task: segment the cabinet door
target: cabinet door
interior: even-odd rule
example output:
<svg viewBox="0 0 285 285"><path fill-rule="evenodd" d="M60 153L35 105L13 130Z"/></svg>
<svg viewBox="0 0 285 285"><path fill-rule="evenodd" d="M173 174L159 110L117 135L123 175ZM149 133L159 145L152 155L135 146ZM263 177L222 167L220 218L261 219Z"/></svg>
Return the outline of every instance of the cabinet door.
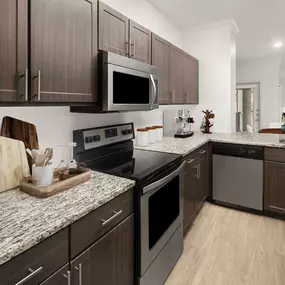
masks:
<svg viewBox="0 0 285 285"><path fill-rule="evenodd" d="M23 101L27 100L28 92L27 71L26 73L27 65L27 0L1 0L0 9L0 102L15 101Z"/></svg>
<svg viewBox="0 0 285 285"><path fill-rule="evenodd" d="M96 85L95 81L97 48L96 44L97 32L97 1L93 0L31 0L31 100L45 102L88 102L96 99Z"/></svg>
<svg viewBox="0 0 285 285"><path fill-rule="evenodd" d="M198 104L198 99L199 81L199 77L198 60L189 55L185 54L183 66L184 66L183 74L183 78L184 82L183 81L184 90L184 94L186 99L186 103L191 104Z"/></svg>
<svg viewBox="0 0 285 285"><path fill-rule="evenodd" d="M265 185L264 206L265 210L281 213L281 214L285 214L285 186L284 188L285 182L285 163L269 162L265 162Z"/></svg>
<svg viewBox="0 0 285 285"><path fill-rule="evenodd" d="M198 181L198 175L197 164L194 163L194 160L189 159L189 160L186 159L187 164L185 168L184 174L183 189L183 199L184 203L183 208L184 230L185 233L187 229L188 229L192 222L195 216L195 197L196 189L198 185L197 183Z"/></svg>
<svg viewBox="0 0 285 285"><path fill-rule="evenodd" d="M66 285L71 284L67 282L71 282L71 277L68 264L48 278L43 282L39 285Z"/></svg>
<svg viewBox="0 0 285 285"><path fill-rule="evenodd" d="M172 102L172 97L170 87L170 73L171 51L171 44L158 36L154 34L152 34L152 65L156 65L159 69L160 85L159 104L171 104Z"/></svg>
<svg viewBox="0 0 285 285"><path fill-rule="evenodd" d="M87 285L94 285L92 284L101 285L116 285L120 284L129 285L134 285L134 216L132 215L125 220L88 249L71 263L72 283L74 285L78 285L82 284Z"/></svg>
<svg viewBox="0 0 285 285"><path fill-rule="evenodd" d="M115 10L103 3L99 1L99 49L102 50L112 52L121 55L125 56L129 56L129 33L128 29L129 23L129 19Z"/></svg>
<svg viewBox="0 0 285 285"><path fill-rule="evenodd" d="M171 88L172 96L173 100L172 98L173 103L178 104L182 104L186 103L186 97L183 89L183 70L184 52L183 52L179 49L175 47L172 47L171 52L171 56L170 77Z"/></svg>
<svg viewBox="0 0 285 285"><path fill-rule="evenodd" d="M130 57L142 62L146 63L151 64L151 31L143 27L135 22L131 20L130 20L129 24L130 32L130 40L129 38L130 46Z"/></svg>
<svg viewBox="0 0 285 285"><path fill-rule="evenodd" d="M209 163L208 156L206 153L201 159L199 163L200 164L199 173L199 180L201 184L200 187L200 193L201 191L200 198L203 203L208 196L209 196L210 192L210 180Z"/></svg>

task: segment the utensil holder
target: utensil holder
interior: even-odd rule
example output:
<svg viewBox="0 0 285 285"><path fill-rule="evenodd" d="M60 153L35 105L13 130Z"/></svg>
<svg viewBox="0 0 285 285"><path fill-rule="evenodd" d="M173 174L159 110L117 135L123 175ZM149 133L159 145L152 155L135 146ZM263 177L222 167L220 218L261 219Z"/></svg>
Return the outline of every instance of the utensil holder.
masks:
<svg viewBox="0 0 285 285"><path fill-rule="evenodd" d="M33 183L37 186L41 187L45 187L51 185L53 182L53 177L54 173L53 170L53 166L54 165L50 164L46 166L39 166L33 165L32 168L32 177Z"/></svg>

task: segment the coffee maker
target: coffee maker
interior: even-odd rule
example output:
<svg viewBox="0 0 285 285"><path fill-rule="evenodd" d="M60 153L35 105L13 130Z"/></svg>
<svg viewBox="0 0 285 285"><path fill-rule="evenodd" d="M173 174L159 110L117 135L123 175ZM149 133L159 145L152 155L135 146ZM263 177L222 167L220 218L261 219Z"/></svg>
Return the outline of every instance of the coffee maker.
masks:
<svg viewBox="0 0 285 285"><path fill-rule="evenodd" d="M179 110L177 115L174 120L175 120L175 128L176 130L174 136L176 138L187 138L193 136L194 132L191 129L191 124L194 123L194 119L190 116L190 111L188 110Z"/></svg>

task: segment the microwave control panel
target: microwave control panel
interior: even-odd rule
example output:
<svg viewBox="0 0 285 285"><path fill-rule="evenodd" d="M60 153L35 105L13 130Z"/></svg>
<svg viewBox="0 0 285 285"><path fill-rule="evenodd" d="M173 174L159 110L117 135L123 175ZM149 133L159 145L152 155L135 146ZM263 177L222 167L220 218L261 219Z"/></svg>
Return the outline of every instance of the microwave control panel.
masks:
<svg viewBox="0 0 285 285"><path fill-rule="evenodd" d="M121 125L108 127L96 128L83 131L83 133L84 149L87 150L107 145L124 141L135 138L134 137L134 135L133 124L129 123L131 124L127 124Z"/></svg>

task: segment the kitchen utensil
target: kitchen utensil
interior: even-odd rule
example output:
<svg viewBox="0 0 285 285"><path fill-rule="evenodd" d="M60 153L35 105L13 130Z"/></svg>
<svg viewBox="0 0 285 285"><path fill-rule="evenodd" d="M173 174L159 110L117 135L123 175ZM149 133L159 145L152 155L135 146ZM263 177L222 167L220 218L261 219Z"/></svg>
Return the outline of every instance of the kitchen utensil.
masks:
<svg viewBox="0 0 285 285"><path fill-rule="evenodd" d="M29 148L30 150L35 149L39 149L39 144L38 140L37 131L35 125L29 123L24 121L18 120L18 119L6 116L5 118L4 116L2 123L1 136L18 140L22 141L25 145L25 149ZM30 171L33 164L34 163L32 158L27 154L29 166L30 167Z"/></svg>
<svg viewBox="0 0 285 285"><path fill-rule="evenodd" d="M32 179L35 186L44 187L51 185L53 181L53 166L54 165L50 164L46 166L39 166L33 165L32 168Z"/></svg>
<svg viewBox="0 0 285 285"><path fill-rule="evenodd" d="M45 159L44 164L45 166L48 165L49 161L52 159L53 155L53 149L51 148L47 150L49 151L48 152Z"/></svg>
<svg viewBox="0 0 285 285"><path fill-rule="evenodd" d="M0 137L0 192L15 188L15 187L19 186L20 181L22 178L30 175L29 167L26 153L24 143L20 141L3 137Z"/></svg>

